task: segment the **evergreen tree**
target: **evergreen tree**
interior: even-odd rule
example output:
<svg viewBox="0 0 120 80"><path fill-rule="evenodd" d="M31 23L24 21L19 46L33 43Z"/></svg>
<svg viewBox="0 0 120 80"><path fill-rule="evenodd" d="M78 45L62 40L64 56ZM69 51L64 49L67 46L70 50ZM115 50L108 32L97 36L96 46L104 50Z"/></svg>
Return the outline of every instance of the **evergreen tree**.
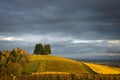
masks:
<svg viewBox="0 0 120 80"><path fill-rule="evenodd" d="M51 47L49 43L48 46L48 54L51 54Z"/></svg>
<svg viewBox="0 0 120 80"><path fill-rule="evenodd" d="M40 45L36 44L34 51L34 54L39 54L38 51L38 46Z"/></svg>
<svg viewBox="0 0 120 80"><path fill-rule="evenodd" d="M48 48L46 44L44 46L44 53L45 55L48 54Z"/></svg>
<svg viewBox="0 0 120 80"><path fill-rule="evenodd" d="M44 49L42 44L40 42L38 45L37 43L34 50L34 54L38 54L36 55L40 54L43 55L44 53Z"/></svg>
<svg viewBox="0 0 120 80"><path fill-rule="evenodd" d="M39 54L43 55L44 53L44 48L42 44L40 42L38 49Z"/></svg>
<svg viewBox="0 0 120 80"><path fill-rule="evenodd" d="M51 48L50 44L45 44L44 47L44 54L51 54Z"/></svg>

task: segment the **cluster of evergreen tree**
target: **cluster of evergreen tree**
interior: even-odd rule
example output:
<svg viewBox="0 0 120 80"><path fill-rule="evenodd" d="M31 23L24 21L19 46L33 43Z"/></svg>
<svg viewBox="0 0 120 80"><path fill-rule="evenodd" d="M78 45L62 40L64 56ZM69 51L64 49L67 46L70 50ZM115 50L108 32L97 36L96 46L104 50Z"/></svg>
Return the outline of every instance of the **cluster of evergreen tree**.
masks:
<svg viewBox="0 0 120 80"><path fill-rule="evenodd" d="M40 55L38 54L42 55L46 55L51 54L51 48L50 44L44 44L44 45L40 43L38 45L37 43L34 50L34 54Z"/></svg>

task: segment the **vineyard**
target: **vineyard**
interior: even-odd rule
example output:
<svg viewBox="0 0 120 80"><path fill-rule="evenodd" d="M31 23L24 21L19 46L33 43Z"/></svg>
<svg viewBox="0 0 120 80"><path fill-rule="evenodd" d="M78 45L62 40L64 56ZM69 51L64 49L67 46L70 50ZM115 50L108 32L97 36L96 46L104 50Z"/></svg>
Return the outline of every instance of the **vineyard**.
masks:
<svg viewBox="0 0 120 80"><path fill-rule="evenodd" d="M93 70L86 66L81 63L74 60L69 59L65 58L58 57L56 56L43 55L39 55L35 56L37 55L32 55L31 58L31 62L25 66L25 68L23 72L26 73L32 73L30 72L34 73L38 73L38 74L42 72L65 72L74 74L85 73L92 74L90 73L95 73Z"/></svg>
<svg viewBox="0 0 120 80"><path fill-rule="evenodd" d="M80 62L70 59L60 57L56 56L46 55L30 55L29 58L30 56L30 61L25 65L22 71L22 75L13 75L13 74L6 76L0 76L0 80L120 80L120 68L113 68L108 66L104 66L96 64L94 64L86 62Z"/></svg>
<svg viewBox="0 0 120 80"><path fill-rule="evenodd" d="M108 66L96 64L84 62L84 64L85 64L91 68L91 69L100 74L120 74L120 68L113 68Z"/></svg>
<svg viewBox="0 0 120 80"><path fill-rule="evenodd" d="M10 76L0 77L0 80L120 80L120 75L118 74L114 74L116 75L112 74L77 74L79 75L71 74L38 74L40 75L36 74L38 75L28 75L14 76Z"/></svg>

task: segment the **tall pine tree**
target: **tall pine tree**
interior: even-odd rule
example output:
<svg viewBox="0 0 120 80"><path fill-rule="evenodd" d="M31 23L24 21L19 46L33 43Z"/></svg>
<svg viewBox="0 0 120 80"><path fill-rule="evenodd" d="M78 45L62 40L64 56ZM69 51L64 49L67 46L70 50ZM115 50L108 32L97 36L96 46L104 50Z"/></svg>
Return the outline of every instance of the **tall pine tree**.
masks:
<svg viewBox="0 0 120 80"><path fill-rule="evenodd" d="M36 55L40 54L43 55L44 53L44 49L42 44L40 42L38 45L37 43L34 50L34 54L38 54Z"/></svg>
<svg viewBox="0 0 120 80"><path fill-rule="evenodd" d="M45 44L44 47L44 54L51 54L51 48L50 44Z"/></svg>

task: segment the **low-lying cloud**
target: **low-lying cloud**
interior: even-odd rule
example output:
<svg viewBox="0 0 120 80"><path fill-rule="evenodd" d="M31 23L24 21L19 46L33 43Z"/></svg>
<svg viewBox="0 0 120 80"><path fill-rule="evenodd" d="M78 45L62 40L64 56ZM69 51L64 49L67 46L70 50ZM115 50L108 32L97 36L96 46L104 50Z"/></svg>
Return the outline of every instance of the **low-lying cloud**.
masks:
<svg viewBox="0 0 120 80"><path fill-rule="evenodd" d="M0 41L23 41L23 39L21 38L9 37L0 37Z"/></svg>

